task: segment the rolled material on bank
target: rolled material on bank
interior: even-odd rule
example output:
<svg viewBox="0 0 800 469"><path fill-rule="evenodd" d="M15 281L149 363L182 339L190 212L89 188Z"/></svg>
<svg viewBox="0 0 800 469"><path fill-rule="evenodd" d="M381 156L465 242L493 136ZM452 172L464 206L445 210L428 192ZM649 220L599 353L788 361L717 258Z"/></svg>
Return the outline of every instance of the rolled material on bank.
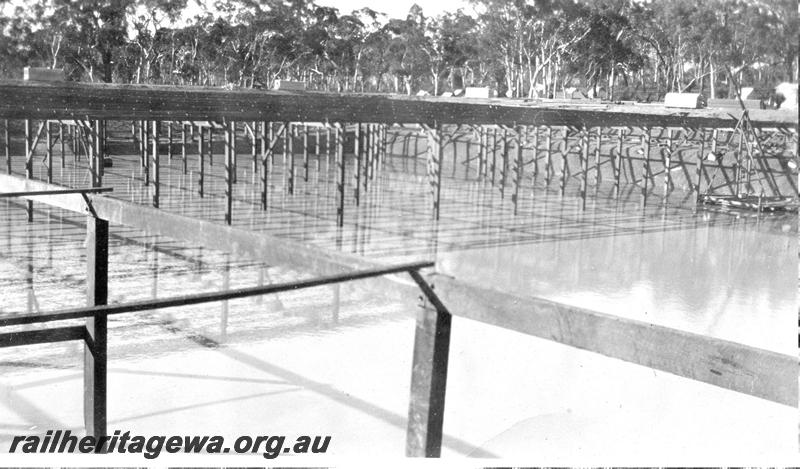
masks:
<svg viewBox="0 0 800 469"><path fill-rule="evenodd" d="M664 102L665 107L669 107L691 109L697 109L704 108L706 104L705 98L702 94L696 93L671 93L667 93Z"/></svg>

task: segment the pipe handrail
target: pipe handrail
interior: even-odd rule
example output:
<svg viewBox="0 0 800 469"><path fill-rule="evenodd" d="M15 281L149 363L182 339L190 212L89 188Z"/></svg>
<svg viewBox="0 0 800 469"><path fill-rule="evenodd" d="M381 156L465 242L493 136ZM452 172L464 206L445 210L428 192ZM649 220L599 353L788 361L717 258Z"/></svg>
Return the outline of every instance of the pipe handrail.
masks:
<svg viewBox="0 0 800 469"><path fill-rule="evenodd" d="M190 305L242 298L253 296L277 293L297 289L307 288L404 272L415 272L425 268L433 267L435 263L431 261L420 261L390 266L359 270L332 275L255 287L240 288L222 291L208 292L126 303L67 309L43 314L28 314L0 319L0 327L48 322L93 317L99 315L111 315Z"/></svg>

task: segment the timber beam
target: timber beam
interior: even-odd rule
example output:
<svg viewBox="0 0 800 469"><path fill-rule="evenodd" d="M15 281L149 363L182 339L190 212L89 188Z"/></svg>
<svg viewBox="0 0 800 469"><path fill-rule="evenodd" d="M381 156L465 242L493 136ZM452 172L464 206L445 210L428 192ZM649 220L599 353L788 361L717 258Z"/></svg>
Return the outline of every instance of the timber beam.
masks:
<svg viewBox="0 0 800 469"><path fill-rule="evenodd" d="M454 315L505 328L673 374L790 406L796 407L798 400L798 382L797 378L798 358L733 342L639 321L601 313L533 297L524 297L464 282L442 274L426 276L427 282L435 286L437 295Z"/></svg>

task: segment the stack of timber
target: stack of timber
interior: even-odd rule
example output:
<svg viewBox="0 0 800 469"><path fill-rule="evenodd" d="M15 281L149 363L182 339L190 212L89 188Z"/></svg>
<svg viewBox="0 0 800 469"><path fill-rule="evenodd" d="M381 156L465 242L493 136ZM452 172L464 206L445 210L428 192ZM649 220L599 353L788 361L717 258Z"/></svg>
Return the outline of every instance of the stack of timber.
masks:
<svg viewBox="0 0 800 469"><path fill-rule="evenodd" d="M535 103L509 99L472 99L369 94L246 90L224 90L215 88L14 81L1 81L0 86L0 118L19 119L85 119L108 120L233 121L349 122L449 124L541 125L583 127L701 127L732 128L738 120L725 111L702 109L667 109L663 107L646 106L562 104ZM754 127L794 127L798 124L795 112L751 111L750 118Z"/></svg>
<svg viewBox="0 0 800 469"><path fill-rule="evenodd" d="M775 212L798 211L798 200L792 197L766 197L750 195L746 196L737 196L711 195L707 194L700 197L703 204L710 205L717 205L728 209L751 210L762 212Z"/></svg>

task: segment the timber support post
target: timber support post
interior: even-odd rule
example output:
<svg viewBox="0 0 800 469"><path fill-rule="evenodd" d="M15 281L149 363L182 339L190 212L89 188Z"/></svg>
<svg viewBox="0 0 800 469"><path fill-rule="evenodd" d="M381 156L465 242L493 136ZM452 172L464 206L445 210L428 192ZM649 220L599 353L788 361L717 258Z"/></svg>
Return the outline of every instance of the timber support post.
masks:
<svg viewBox="0 0 800 469"><path fill-rule="evenodd" d="M527 135L523 135L526 129L524 126L518 126L516 130L516 157L514 161L514 191L512 195L512 199L514 215L518 215L519 195L523 179L524 164L523 153L523 143Z"/></svg>
<svg viewBox="0 0 800 469"><path fill-rule="evenodd" d="M24 123L25 153L26 157L25 162L26 179L33 179L33 152L36 145L31 143L31 126L32 124L30 119L25 119ZM33 221L33 202L30 200L26 201L27 219L28 223Z"/></svg>
<svg viewBox="0 0 800 469"><path fill-rule="evenodd" d="M333 130L335 142L335 163L337 167L338 178L337 187L337 227L343 227L344 217L345 186L346 180L346 167L344 155L344 145L343 124L336 122Z"/></svg>
<svg viewBox="0 0 800 469"><path fill-rule="evenodd" d="M10 151L9 130L8 119L4 119L4 126L3 130L4 134L4 150L6 162L7 172L10 175L12 171L12 165Z"/></svg>
<svg viewBox="0 0 800 469"><path fill-rule="evenodd" d="M235 156L235 123L231 121L224 122L225 130L225 135L224 139L225 143L225 168L225 222L228 226L232 224L232 206L233 194L234 174L235 168L234 164Z"/></svg>
<svg viewBox="0 0 800 469"><path fill-rule="evenodd" d="M199 174L198 181L198 191L200 198L204 198L204 183L205 161L205 156L204 139L205 129L202 127L198 127L198 170ZM210 134L210 128L209 131Z"/></svg>
<svg viewBox="0 0 800 469"><path fill-rule="evenodd" d="M545 184L548 188L551 182L553 173L552 166L552 129L549 125L546 128L546 143L545 166Z"/></svg>
<svg viewBox="0 0 800 469"><path fill-rule="evenodd" d="M618 138L616 151L614 154L613 162L614 166L613 168L614 182L614 196L615 198L619 196L620 182L622 159L623 146L625 135L625 130L622 128L618 128Z"/></svg>
<svg viewBox="0 0 800 469"><path fill-rule="evenodd" d="M152 121L152 127L151 131L152 135L152 179L154 188L153 193L153 206L158 209L160 205L160 159L159 148L160 126L160 121Z"/></svg>
<svg viewBox="0 0 800 469"><path fill-rule="evenodd" d="M581 201L581 208L585 210L586 204L588 177L589 144L589 139L590 129L584 126L581 130L580 134L581 144L581 151L580 155L581 165L580 195Z"/></svg>
<svg viewBox="0 0 800 469"><path fill-rule="evenodd" d="M356 207L360 205L360 193L362 156L362 130L361 123L359 122L355 124L354 141L354 145L353 143L355 165L353 177L354 177L354 199Z"/></svg>
<svg viewBox="0 0 800 469"><path fill-rule="evenodd" d="M441 133L441 125L438 125L434 128L425 126L428 136L428 149L427 172L433 203L433 219L438 221L440 217L440 202L442 174L443 140Z"/></svg>
<svg viewBox="0 0 800 469"><path fill-rule="evenodd" d="M87 434L98 438L107 435L107 315L99 313L86 320L85 326L84 361L84 420ZM98 306L107 304L108 286L108 249L109 221L89 215L87 219L87 306Z"/></svg>
<svg viewBox="0 0 800 469"><path fill-rule="evenodd" d="M418 271L409 271L411 276L423 292L426 299L433 307L420 307L417 316L412 367L412 372L407 434L406 453L407 457L440 457L441 453L450 339L452 317L431 287Z"/></svg>
<svg viewBox="0 0 800 469"><path fill-rule="evenodd" d="M46 147L46 156L47 182L52 184L53 180L53 173L52 168L53 156L52 152L53 148L53 142L51 130L51 124L49 121L45 121Z"/></svg>

